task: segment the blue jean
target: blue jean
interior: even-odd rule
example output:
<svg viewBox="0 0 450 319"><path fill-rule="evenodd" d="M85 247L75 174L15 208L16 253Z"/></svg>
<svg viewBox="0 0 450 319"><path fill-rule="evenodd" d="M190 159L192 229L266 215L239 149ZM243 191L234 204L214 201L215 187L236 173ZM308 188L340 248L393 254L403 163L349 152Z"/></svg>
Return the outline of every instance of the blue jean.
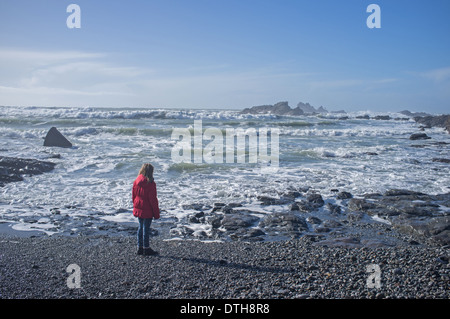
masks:
<svg viewBox="0 0 450 319"><path fill-rule="evenodd" d="M138 218L139 224L139 226L137 234L138 247L150 248L149 247L150 227L152 220L151 218Z"/></svg>

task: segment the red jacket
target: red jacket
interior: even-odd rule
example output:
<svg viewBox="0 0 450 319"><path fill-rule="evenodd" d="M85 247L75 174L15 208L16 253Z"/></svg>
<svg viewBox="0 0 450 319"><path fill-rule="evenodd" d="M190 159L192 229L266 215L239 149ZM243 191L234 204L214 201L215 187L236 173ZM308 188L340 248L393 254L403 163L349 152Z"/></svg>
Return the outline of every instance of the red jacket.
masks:
<svg viewBox="0 0 450 319"><path fill-rule="evenodd" d="M142 175L139 175L136 179L133 184L132 194L133 206L133 216L141 218L150 218L159 219L160 217L159 205L157 197L156 182L148 182L146 178Z"/></svg>

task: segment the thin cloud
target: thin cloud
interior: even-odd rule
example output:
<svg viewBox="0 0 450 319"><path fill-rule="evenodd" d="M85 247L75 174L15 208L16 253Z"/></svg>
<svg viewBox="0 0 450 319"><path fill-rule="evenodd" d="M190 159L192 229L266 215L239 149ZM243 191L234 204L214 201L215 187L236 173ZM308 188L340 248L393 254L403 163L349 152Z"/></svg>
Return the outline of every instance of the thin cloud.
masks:
<svg viewBox="0 0 450 319"><path fill-rule="evenodd" d="M431 80L435 82L444 82L450 79L450 67L444 67L442 68L435 69L425 72L421 73L420 75L425 78Z"/></svg>

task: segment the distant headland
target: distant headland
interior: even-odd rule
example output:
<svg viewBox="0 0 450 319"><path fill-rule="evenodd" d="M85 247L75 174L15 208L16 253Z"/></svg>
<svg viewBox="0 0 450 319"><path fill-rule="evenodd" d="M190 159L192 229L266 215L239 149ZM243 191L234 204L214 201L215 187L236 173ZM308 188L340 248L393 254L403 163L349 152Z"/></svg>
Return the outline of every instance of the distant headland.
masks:
<svg viewBox="0 0 450 319"><path fill-rule="evenodd" d="M325 113L329 113L325 108L321 106L317 109L308 103L304 103L300 102L298 103L296 108L291 108L286 100L282 102L279 102L273 105L268 105L254 106L250 108L246 108L240 113L245 114L267 114L295 116L302 115L311 115ZM345 111L340 111L337 113L345 113Z"/></svg>
<svg viewBox="0 0 450 319"><path fill-rule="evenodd" d="M261 105L243 109L240 113L243 114L271 114L281 116L291 116L314 115L318 115L330 113L345 114L347 112L343 110L330 112L322 106L316 108L308 103L299 102L295 108L290 107L288 101L284 101L271 105ZM406 120L413 119L418 123L423 125L423 128L440 127L444 128L450 133L450 115L433 115L423 112L412 112L404 109L403 111L397 112L405 116L404 118L394 118L394 120ZM373 117L376 120L391 120L392 118L386 114ZM369 115L362 116L358 116L357 118L364 119L370 119ZM348 117L342 115L342 119L347 119Z"/></svg>

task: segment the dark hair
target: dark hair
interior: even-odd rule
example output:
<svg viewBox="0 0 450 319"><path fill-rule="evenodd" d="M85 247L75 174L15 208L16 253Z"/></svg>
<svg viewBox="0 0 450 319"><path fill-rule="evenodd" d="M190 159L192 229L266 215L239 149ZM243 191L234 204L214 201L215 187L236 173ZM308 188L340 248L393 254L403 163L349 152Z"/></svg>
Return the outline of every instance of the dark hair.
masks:
<svg viewBox="0 0 450 319"><path fill-rule="evenodd" d="M153 182L153 173L154 169L153 165L149 164L150 163L147 163L143 164L139 172L138 176L141 175L142 175L146 178L148 182Z"/></svg>

